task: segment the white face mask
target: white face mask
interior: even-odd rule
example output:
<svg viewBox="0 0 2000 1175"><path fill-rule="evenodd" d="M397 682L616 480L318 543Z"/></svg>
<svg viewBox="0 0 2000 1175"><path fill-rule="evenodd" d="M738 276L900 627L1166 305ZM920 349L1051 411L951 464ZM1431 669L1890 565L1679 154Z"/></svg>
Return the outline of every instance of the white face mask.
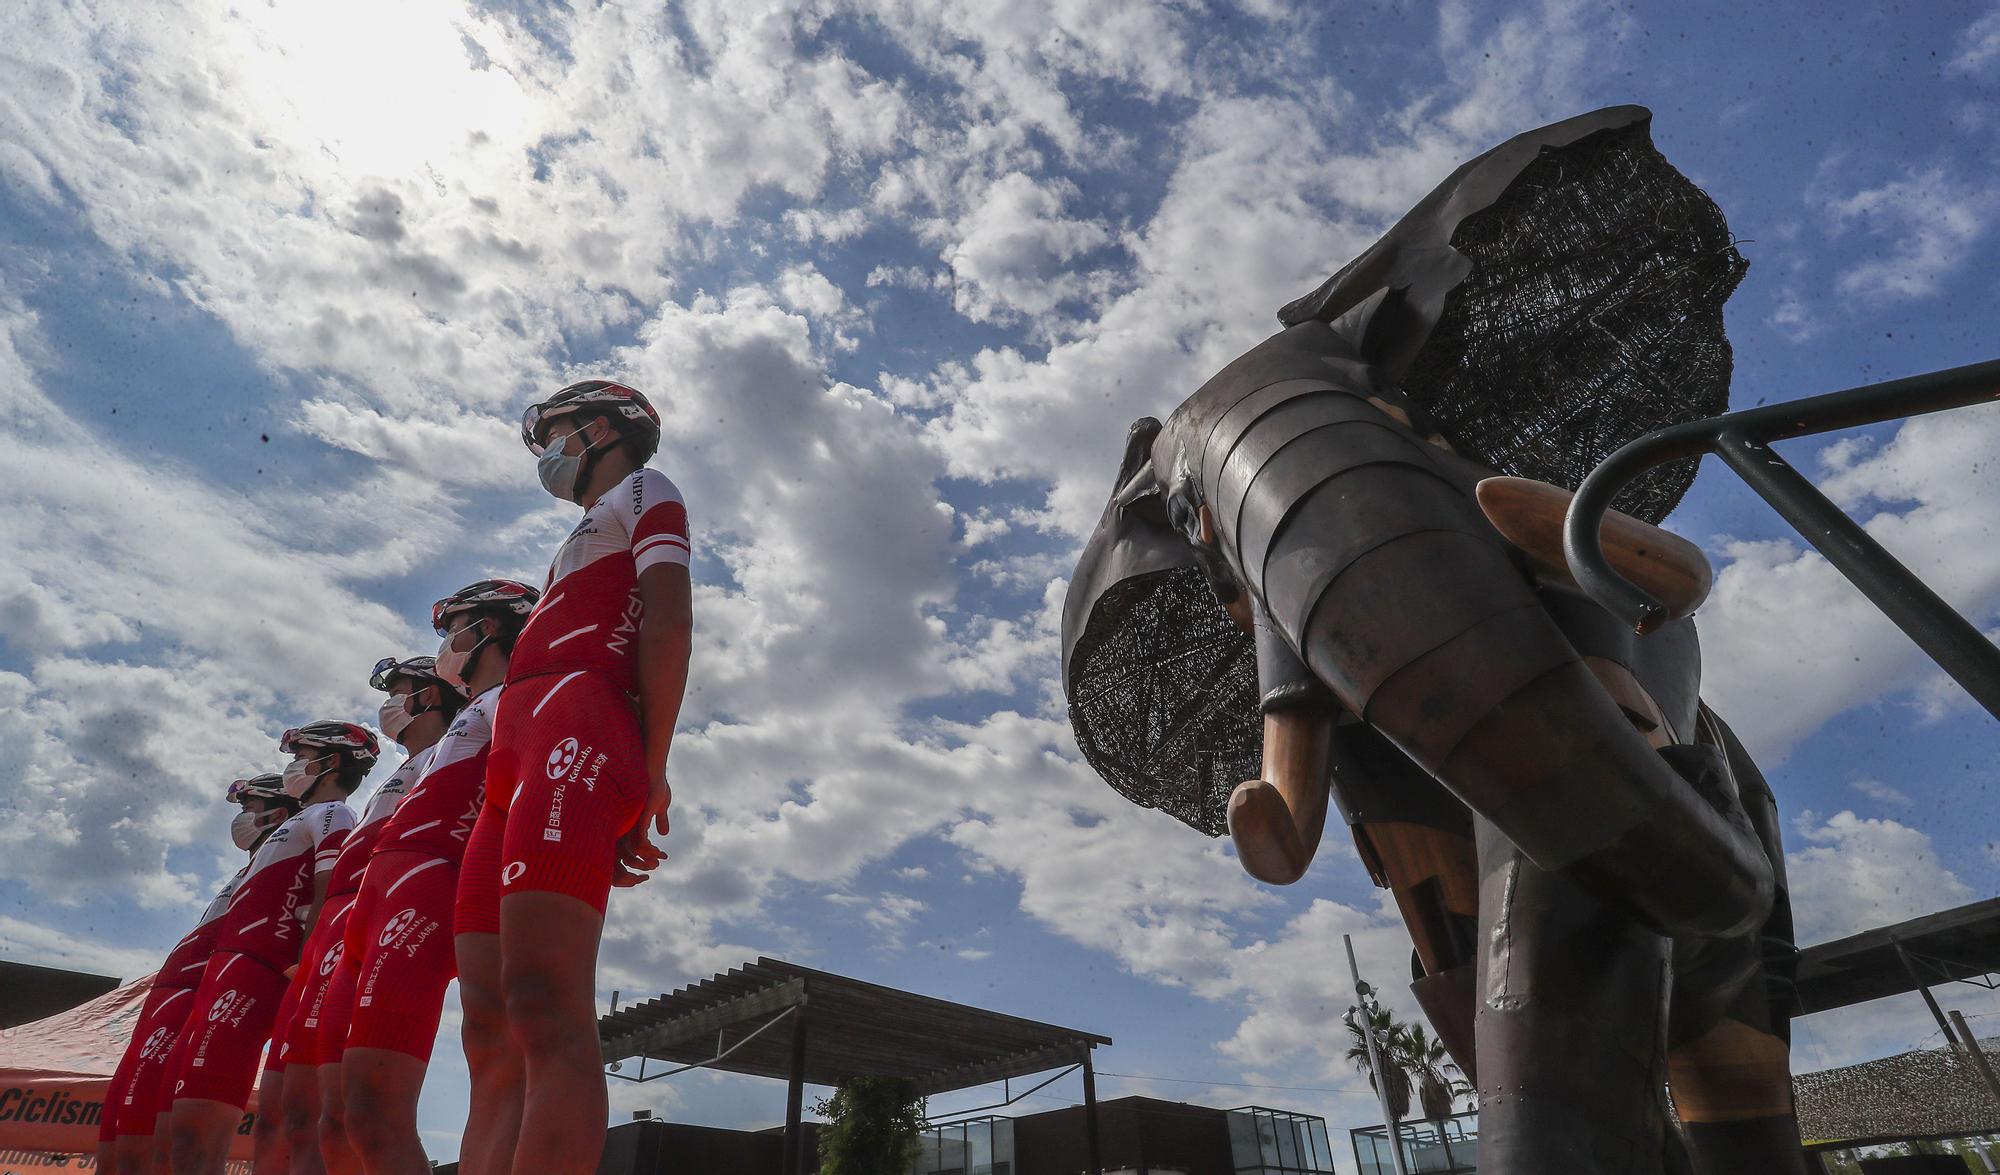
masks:
<svg viewBox="0 0 2000 1175"><path fill-rule="evenodd" d="M378 712L378 725L385 735L400 742L403 733L414 719L408 707L413 695L392 695L384 700Z"/></svg>
<svg viewBox="0 0 2000 1175"><path fill-rule="evenodd" d="M270 828L284 819L284 813L280 811L258 813L245 809L232 819L231 830L232 840L239 849L249 852Z"/></svg>
<svg viewBox="0 0 2000 1175"><path fill-rule="evenodd" d="M564 500L581 504L578 499L579 485L586 461L598 450L598 444L584 437L585 443L581 453L574 455L565 454L564 449L570 439L582 433L589 426L583 425L558 439L552 439L538 459L538 477L545 489L553 495Z"/></svg>
<svg viewBox="0 0 2000 1175"><path fill-rule="evenodd" d="M445 637L437 654L435 667L440 678L463 691L469 689L465 673L474 657L491 637L477 635L478 622ZM476 638L468 648L461 650L456 647L457 640L469 632L474 633Z"/></svg>
<svg viewBox="0 0 2000 1175"><path fill-rule="evenodd" d="M311 765L323 760L296 760L284 767L282 789L295 799L302 799L310 791L321 772L312 770Z"/></svg>

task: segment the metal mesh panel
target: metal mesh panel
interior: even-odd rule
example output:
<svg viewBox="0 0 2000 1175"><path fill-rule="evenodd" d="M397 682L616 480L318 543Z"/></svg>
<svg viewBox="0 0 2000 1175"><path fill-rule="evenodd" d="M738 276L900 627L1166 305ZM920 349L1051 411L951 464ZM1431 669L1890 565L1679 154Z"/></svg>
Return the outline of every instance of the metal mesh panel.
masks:
<svg viewBox="0 0 2000 1175"><path fill-rule="evenodd" d="M1213 837L1226 831L1226 805L1234 786L1261 773L1261 719L1258 702L1254 642L1232 622L1198 569L1180 569L1127 579L1100 598L1075 646L1070 663L1070 718L1080 748L1092 767L1121 794L1141 806L1154 807Z"/></svg>
<svg viewBox="0 0 2000 1175"><path fill-rule="evenodd" d="M1496 203L1461 222L1450 243L1474 262L1472 272L1447 298L1443 313L1405 381L1405 391L1441 425L1456 446L1502 471L1575 489L1588 472L1623 444L1652 429L1726 412L1733 359L1721 310L1747 269L1717 205L1661 157L1641 124L1597 133L1565 148L1544 150ZM1620 510L1657 523L1673 509L1692 482L1697 462L1689 459L1656 468L1633 483L1614 504Z"/></svg>

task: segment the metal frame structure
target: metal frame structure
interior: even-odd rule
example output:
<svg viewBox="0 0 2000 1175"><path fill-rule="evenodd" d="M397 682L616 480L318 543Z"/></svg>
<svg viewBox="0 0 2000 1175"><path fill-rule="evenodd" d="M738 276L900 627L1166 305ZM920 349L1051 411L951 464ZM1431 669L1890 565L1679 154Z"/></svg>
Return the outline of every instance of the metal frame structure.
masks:
<svg viewBox="0 0 2000 1175"><path fill-rule="evenodd" d="M642 1083L700 1067L788 1081L783 1170L788 1175L802 1175L806 1168L802 1120L804 1084L832 1086L856 1077L889 1077L907 1081L917 1095L936 1094L1068 1067L1082 1068L1091 1172L1101 1171L1092 1050L1113 1043L1107 1037L928 997L767 958L658 997L615 1010L598 1020L602 1054L611 1076ZM626 1060L639 1058L639 1074L629 1077L618 1071ZM672 1062L671 1069L649 1074L645 1069L652 1059ZM768 1031L783 1019L791 1022L789 1039Z"/></svg>
<svg viewBox="0 0 2000 1175"><path fill-rule="evenodd" d="M1620 490L1646 470L1670 461L1713 453L1734 471L1993 716L2000 719L2000 650L1771 448L1771 443L2000 400L2000 359L1726 414L1657 430L1621 447L1585 478L1569 508L1564 529L1564 554L1577 583L1603 606L1643 634L1670 619L1661 602L1620 576L1605 557L1599 533L1603 517Z"/></svg>

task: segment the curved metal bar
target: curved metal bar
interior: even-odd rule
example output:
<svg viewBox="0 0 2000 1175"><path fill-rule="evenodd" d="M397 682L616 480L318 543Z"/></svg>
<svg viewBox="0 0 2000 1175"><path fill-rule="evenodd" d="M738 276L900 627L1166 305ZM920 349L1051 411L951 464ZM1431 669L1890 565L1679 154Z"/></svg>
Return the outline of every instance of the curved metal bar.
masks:
<svg viewBox="0 0 2000 1175"><path fill-rule="evenodd" d="M2000 400L2000 359L1738 412L1658 430L1624 445L1583 480L1565 518L1563 550L1575 581L1605 608L1644 634L1667 619L1662 603L1617 574L1604 554L1599 533L1605 513L1620 490L1644 470L1671 460L1715 452L1991 714L2000 719L2000 651L1768 446L1773 442Z"/></svg>

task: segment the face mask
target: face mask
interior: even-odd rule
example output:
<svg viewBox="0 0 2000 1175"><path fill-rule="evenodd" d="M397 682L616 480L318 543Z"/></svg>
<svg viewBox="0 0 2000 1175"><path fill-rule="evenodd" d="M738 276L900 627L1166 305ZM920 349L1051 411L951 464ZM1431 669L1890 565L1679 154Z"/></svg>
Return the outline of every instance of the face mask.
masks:
<svg viewBox="0 0 2000 1175"><path fill-rule="evenodd" d="M248 851L255 847L258 841L272 826L283 818L283 812L257 813L245 809L233 818L231 825L232 840L239 849Z"/></svg>
<svg viewBox="0 0 2000 1175"><path fill-rule="evenodd" d="M315 783L320 773L312 770L309 765L320 760L296 761L286 766L283 772L283 790L293 798L302 799Z"/></svg>
<svg viewBox="0 0 2000 1175"><path fill-rule="evenodd" d="M383 733L392 739L400 741L402 734L415 718L407 707L412 695L391 695L382 703L378 713L378 724Z"/></svg>
<svg viewBox="0 0 2000 1175"><path fill-rule="evenodd" d="M545 489L553 495L567 501L576 502L578 485L585 460L596 448L595 443L587 442L582 452L576 455L568 455L563 452L568 440L578 434L574 431L559 442L551 442L538 459L538 476Z"/></svg>
<svg viewBox="0 0 2000 1175"><path fill-rule="evenodd" d="M480 650L492 637L480 636L468 649L461 651L455 647L458 637L469 631L477 631L472 626L445 637L437 655L435 668L440 678L462 690L469 689L465 672Z"/></svg>

